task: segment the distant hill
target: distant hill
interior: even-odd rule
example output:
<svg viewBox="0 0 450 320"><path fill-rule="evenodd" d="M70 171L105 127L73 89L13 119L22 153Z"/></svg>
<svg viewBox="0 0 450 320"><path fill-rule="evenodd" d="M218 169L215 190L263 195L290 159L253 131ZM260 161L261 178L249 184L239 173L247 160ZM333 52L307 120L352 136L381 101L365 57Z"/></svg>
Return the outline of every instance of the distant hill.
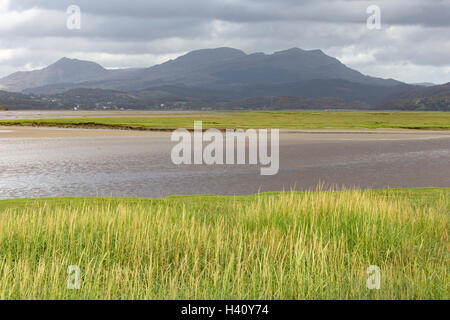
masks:
<svg viewBox="0 0 450 320"><path fill-rule="evenodd" d="M422 87L391 95L386 100L382 105L382 107L395 109L408 110L417 110L450 111L450 83L447 84L428 87Z"/></svg>
<svg viewBox="0 0 450 320"><path fill-rule="evenodd" d="M84 81L103 77L109 73L108 71L98 64L92 62L66 58L62 58L53 64L43 69L39 70L23 72L16 72L4 78L0 79L0 89L15 92L20 92L28 88L40 87L52 84L63 83L78 83Z"/></svg>
<svg viewBox="0 0 450 320"><path fill-rule="evenodd" d="M319 79L299 82L268 85L255 85L244 87L241 91L239 95L249 97L255 97L267 95L276 96L293 96L311 98L315 99L322 98L338 98L344 100L356 102L362 102L366 104L373 105L379 104L387 97L395 93L399 93L412 88L409 85L401 84L386 87L353 82L340 79L332 79L326 80Z"/></svg>
<svg viewBox="0 0 450 320"><path fill-rule="evenodd" d="M304 50L296 48L278 52L269 55L261 53L247 54L240 50L229 48L218 48L216 49L205 49L193 51L176 59L148 68L141 69L107 70L96 63L64 58L44 69L26 72L18 72L0 80L0 84L3 90L14 91L28 90L41 87L58 84L64 84L69 88L78 85L91 88L112 89L123 91L132 91L165 85L179 86L180 85L196 87L233 87L239 85L279 84L320 79L340 79L362 84L383 86L387 87L402 84L392 79L382 79L367 76L347 67L336 59L326 55L320 50Z"/></svg>
<svg viewBox="0 0 450 320"><path fill-rule="evenodd" d="M400 94L392 95L380 103L370 104L361 101L345 99L349 95L356 96L365 92L367 99L379 100L379 92L370 86L368 92L366 86L349 82L318 80L298 83L291 88L283 85L277 86L259 86L248 88L248 92L244 93L240 92L232 99L221 97L225 92L198 88L164 86L129 92L113 90L83 88L71 89L63 93L44 95L15 93L0 91L0 106L7 107L12 110L21 109L94 109L99 110L110 109L114 110L123 109L166 109L170 110L221 109L233 109L242 110L248 109L261 110L300 109L322 110L328 109L365 110L387 109L396 110L409 110L450 111L450 96L447 85L434 87L409 89ZM328 93L335 97L321 97L324 88L328 88ZM292 91L297 89L297 96L292 96L284 94ZM242 94L247 97L239 98ZM392 86L393 91L398 90Z"/></svg>
<svg viewBox="0 0 450 320"><path fill-rule="evenodd" d="M269 54L259 53L247 54L243 51L231 48L218 48L192 51L176 59L148 68L109 70L93 62L64 58L44 69L27 72L18 72L0 80L0 89L25 94L21 96L10 96L7 100L7 104L1 104L6 98L0 96L0 104L15 108L36 102L35 108L40 108L47 103L49 108L89 108L93 109L112 108L161 108L205 108L213 107L252 108L268 107L281 108L293 108L297 103L299 108L325 108L325 102L329 103L330 108L383 108L441 110L446 108L447 92L439 86L410 85L391 79L384 79L367 76L346 66L336 59L327 55L320 50L305 50L294 48ZM276 106L271 103L277 101Z"/></svg>
<svg viewBox="0 0 450 320"><path fill-rule="evenodd" d="M103 81L89 84L91 86L99 86L103 88L111 88L123 91L138 90L166 85L173 86L179 86L198 87L214 89L227 89L250 85L280 84L320 79L340 79L365 84L389 87L401 84L401 82L370 77L362 74L345 66L336 59L328 56L319 50L306 51L296 48L278 52L270 55L259 53L247 55L242 51L230 48L220 48L216 49L207 49L194 51L178 58L150 68L115 75Z"/></svg>
<svg viewBox="0 0 450 320"><path fill-rule="evenodd" d="M52 102L49 98L45 97L39 98L35 96L18 93L14 93L0 90L0 107L5 108L12 110L42 109L58 109L58 104Z"/></svg>
<svg viewBox="0 0 450 320"><path fill-rule="evenodd" d="M421 83L413 83L410 85L425 87L436 86L436 84L429 82L423 82Z"/></svg>
<svg viewBox="0 0 450 320"><path fill-rule="evenodd" d="M299 109L326 109L369 110L371 106L358 102L351 102L337 98L313 98L281 96L266 96L250 98L239 100L217 100L208 98L208 95L199 95L187 99L179 96L183 96L182 88L174 88L166 87L133 92L125 92L110 90L82 88L70 90L66 92L52 95L38 95L15 93L0 91L0 105L8 106L9 110L32 109L64 109L87 110L91 109L102 110L137 109L183 109L187 110L212 109L228 109L243 110L247 109L260 110ZM181 95L176 96L176 92Z"/></svg>

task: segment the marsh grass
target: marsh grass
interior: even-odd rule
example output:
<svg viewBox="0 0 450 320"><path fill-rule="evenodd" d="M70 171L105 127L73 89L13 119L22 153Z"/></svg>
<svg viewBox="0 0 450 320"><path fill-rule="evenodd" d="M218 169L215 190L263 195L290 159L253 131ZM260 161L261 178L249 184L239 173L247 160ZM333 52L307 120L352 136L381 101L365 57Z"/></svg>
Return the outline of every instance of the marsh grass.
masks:
<svg viewBox="0 0 450 320"><path fill-rule="evenodd" d="M430 196L416 197L414 192L376 191L334 191L273 193L244 197L219 197L209 196L168 198L160 200L126 199L49 199L0 202L0 299L449 299L449 189L427 191ZM66 286L68 265L78 265L82 271L81 290L69 290ZM368 290L366 270L371 264L381 267L381 290Z"/></svg>
<svg viewBox="0 0 450 320"><path fill-rule="evenodd" d="M31 126L66 127L108 128L173 130L179 128L193 128L194 122L201 120L204 128L268 128L291 129L372 129L390 128L397 129L450 130L450 112L319 112L283 111L214 111L212 112L192 112L172 114L168 113L149 115L110 117L98 117L86 116L82 118L47 119L25 120L0 120L0 125L16 125Z"/></svg>

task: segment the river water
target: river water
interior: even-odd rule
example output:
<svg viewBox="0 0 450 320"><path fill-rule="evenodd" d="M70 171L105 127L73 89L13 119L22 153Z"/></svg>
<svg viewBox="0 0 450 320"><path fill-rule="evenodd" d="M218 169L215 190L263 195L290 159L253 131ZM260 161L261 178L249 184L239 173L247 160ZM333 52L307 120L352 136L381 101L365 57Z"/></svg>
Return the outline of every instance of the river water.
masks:
<svg viewBox="0 0 450 320"><path fill-rule="evenodd" d="M0 199L64 196L115 196L138 197L162 197L170 195L205 194L231 195L293 189L304 190L316 187L320 183L329 185L364 188L410 187L450 187L450 137L448 133L421 134L313 133L292 133L282 134L280 140L280 170L276 176L261 176L257 165L213 165L184 165L178 166L171 163L170 153L174 144L168 135L124 135L50 136L29 137L25 136L5 136L12 133L10 129L0 127Z"/></svg>

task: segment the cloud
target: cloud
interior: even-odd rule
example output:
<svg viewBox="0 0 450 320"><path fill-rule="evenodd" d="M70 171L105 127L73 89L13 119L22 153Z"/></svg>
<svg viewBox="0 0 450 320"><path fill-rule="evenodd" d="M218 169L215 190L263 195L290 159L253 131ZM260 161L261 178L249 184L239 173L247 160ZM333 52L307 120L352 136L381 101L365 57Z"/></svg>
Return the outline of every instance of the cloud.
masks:
<svg viewBox="0 0 450 320"><path fill-rule="evenodd" d="M292 47L311 49L319 48L352 67L372 75L412 82L420 81L449 82L450 52L450 12L450 0L302 0L168 0L164 1L142 0L123 1L119 0L39 0L0 0L0 76L19 70L26 70L48 65L63 56L92 60L110 68L125 67L146 67L195 49L211 47L232 46L248 52L272 52ZM368 30L366 26L367 15L366 10L371 3L380 6L382 26L381 30ZM66 28L67 6L77 4L81 9L81 30L70 30Z"/></svg>

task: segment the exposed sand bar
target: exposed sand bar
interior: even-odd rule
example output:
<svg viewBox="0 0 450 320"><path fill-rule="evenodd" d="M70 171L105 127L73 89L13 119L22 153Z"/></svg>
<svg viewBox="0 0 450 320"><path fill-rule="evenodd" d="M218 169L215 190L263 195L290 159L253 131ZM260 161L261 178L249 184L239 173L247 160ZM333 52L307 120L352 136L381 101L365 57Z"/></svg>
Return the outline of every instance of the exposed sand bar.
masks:
<svg viewBox="0 0 450 320"><path fill-rule="evenodd" d="M337 130L330 130L280 130L281 136L287 142L292 139L312 140L316 141L321 140L392 140L417 139L450 138L450 131L445 131L397 130L367 130L361 131ZM5 138L55 138L86 137L143 136L168 136L172 134L168 131L143 131L125 130L101 129L54 128L40 127L7 126L0 126L0 139Z"/></svg>
<svg viewBox="0 0 450 320"><path fill-rule="evenodd" d="M125 137L130 136L158 136L169 135L169 132L149 131L120 130L108 129L84 129L62 128L31 127L13 126L0 126L0 139L5 138L59 138L82 137L108 137L121 136Z"/></svg>

